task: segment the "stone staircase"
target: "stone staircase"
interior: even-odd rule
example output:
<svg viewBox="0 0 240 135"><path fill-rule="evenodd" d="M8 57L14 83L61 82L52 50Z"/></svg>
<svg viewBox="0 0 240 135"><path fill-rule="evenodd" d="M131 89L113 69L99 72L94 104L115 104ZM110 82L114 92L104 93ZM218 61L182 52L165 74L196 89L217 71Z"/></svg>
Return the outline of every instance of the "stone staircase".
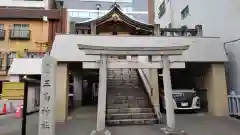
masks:
<svg viewBox="0 0 240 135"><path fill-rule="evenodd" d="M107 106L106 123L108 126L121 125L137 125L150 124L154 124L158 123L158 121L151 105L149 101L149 98L147 94L142 86L141 81L138 76L137 71L136 69L110 69L108 70L107 91Z"/></svg>

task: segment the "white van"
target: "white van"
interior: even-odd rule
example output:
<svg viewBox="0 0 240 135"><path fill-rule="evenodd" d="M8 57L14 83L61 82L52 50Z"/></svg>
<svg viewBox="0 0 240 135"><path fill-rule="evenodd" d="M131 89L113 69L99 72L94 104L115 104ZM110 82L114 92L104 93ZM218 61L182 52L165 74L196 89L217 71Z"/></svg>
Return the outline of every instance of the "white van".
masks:
<svg viewBox="0 0 240 135"><path fill-rule="evenodd" d="M196 91L192 89L173 89L173 99L174 109L177 110L199 110L200 108L200 97L196 95ZM163 109L166 109L164 95L162 95L161 98L162 103L163 107Z"/></svg>

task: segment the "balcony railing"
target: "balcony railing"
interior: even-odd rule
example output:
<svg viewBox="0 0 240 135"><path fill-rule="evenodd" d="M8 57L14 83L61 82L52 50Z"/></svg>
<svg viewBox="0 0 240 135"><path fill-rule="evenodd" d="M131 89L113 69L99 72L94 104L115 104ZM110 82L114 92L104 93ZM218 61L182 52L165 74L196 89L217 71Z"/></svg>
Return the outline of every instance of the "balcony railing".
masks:
<svg viewBox="0 0 240 135"><path fill-rule="evenodd" d="M9 38L13 40L30 40L31 31L29 30L15 29L11 29L9 34Z"/></svg>
<svg viewBox="0 0 240 135"><path fill-rule="evenodd" d="M0 40L6 39L5 38L5 30L4 29L0 29Z"/></svg>

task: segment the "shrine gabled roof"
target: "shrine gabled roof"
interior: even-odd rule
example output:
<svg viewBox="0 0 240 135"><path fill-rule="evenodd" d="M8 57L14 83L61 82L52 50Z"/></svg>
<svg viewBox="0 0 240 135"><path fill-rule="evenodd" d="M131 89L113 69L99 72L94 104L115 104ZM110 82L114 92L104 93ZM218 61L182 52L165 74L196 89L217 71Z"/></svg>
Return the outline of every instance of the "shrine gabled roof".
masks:
<svg viewBox="0 0 240 135"><path fill-rule="evenodd" d="M123 12L121 8L120 8L118 4L115 3L109 11L104 15L100 17L95 19L91 19L81 22L77 23L80 24L85 25L89 25L94 22L95 23L98 25L99 24L101 24L111 19L111 18L114 19L119 19L130 25L131 25L141 28L145 29L149 29L153 30L154 26L153 25L144 23L132 18L133 17L131 17Z"/></svg>

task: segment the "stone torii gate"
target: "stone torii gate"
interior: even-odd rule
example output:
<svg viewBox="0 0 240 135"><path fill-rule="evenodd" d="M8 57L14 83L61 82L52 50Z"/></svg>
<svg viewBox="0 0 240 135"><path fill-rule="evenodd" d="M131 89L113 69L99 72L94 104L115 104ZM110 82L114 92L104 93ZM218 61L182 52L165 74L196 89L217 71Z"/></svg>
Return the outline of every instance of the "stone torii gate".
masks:
<svg viewBox="0 0 240 135"><path fill-rule="evenodd" d="M176 55L182 55L183 51L187 50L189 47L188 45L182 46L157 47L118 47L97 46L85 45L79 44L78 47L80 50L84 50L86 55L99 55L100 57L99 70L99 83L98 102L97 117L97 121L96 130L91 133L92 134L110 134L110 132L105 129L105 119L106 105L107 75L107 71L108 65L107 60L108 56L122 56L120 55L127 56L161 56L162 58L163 70L163 80L165 97L167 122L166 128L163 129L165 133L174 132L175 130L175 120L173 104L172 89L171 83L170 68L170 63L169 56Z"/></svg>

